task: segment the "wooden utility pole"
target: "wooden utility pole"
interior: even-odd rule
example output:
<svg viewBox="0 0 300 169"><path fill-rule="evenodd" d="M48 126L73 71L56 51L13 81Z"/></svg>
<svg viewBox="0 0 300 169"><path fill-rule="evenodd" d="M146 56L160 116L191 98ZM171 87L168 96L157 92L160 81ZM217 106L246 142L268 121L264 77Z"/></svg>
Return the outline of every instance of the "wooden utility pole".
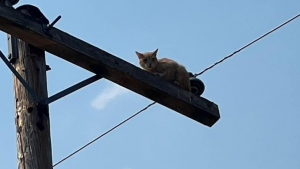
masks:
<svg viewBox="0 0 300 169"><path fill-rule="evenodd" d="M1 57L15 75L14 82L16 109L16 121L18 153L18 169L52 169L52 164L49 113L48 104L89 84L101 78L105 78L171 109L181 114L205 125L211 127L220 119L219 107L214 103L204 98L182 89L177 86L162 79L129 63L122 59L64 32L52 26L61 18L57 17L50 25L48 19L43 15L39 9L31 5L24 5L16 9L8 7L0 2L0 29L16 38L22 39L24 41L18 40L18 51L11 52L11 61L15 67L14 70L0 50ZM50 97L47 96L46 68L44 50L87 70L97 74ZM1 1L13 1L17 2L19 0L0 0ZM13 57L15 53L19 53L19 57ZM10 49L16 49L12 45Z"/></svg>
<svg viewBox="0 0 300 169"><path fill-rule="evenodd" d="M17 134L17 147L18 169L52 169L52 157L50 133L49 110L48 105L40 104L32 97L26 88L22 85L18 79L14 76L15 106L16 106L15 119ZM44 51L31 45L24 41L18 40L19 57L15 60L14 67L41 100L48 97L47 90L46 72L45 55Z"/></svg>
<svg viewBox="0 0 300 169"><path fill-rule="evenodd" d="M26 42L18 39L8 34L9 58L15 69L13 69L10 63L6 63L14 73L13 82L14 80L15 106L15 122L17 134L17 149L18 169L52 169L52 156L50 132L49 109L48 105L41 100L48 98L46 74L45 51L33 46ZM7 6L11 8L15 4L20 0L0 0ZM37 9L33 11L31 11L37 13ZM29 11L24 11L28 14ZM3 58L3 54L1 53Z"/></svg>

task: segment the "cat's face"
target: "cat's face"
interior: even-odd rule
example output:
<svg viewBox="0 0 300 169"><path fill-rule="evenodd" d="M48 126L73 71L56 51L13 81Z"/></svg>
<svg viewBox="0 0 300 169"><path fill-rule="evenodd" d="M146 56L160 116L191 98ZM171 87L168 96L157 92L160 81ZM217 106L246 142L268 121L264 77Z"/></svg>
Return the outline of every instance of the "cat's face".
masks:
<svg viewBox="0 0 300 169"><path fill-rule="evenodd" d="M156 55L158 50L157 48L155 51L151 52L142 53L136 52L137 55L139 59L139 64L140 62L141 67L148 71L150 71L154 69L158 63Z"/></svg>

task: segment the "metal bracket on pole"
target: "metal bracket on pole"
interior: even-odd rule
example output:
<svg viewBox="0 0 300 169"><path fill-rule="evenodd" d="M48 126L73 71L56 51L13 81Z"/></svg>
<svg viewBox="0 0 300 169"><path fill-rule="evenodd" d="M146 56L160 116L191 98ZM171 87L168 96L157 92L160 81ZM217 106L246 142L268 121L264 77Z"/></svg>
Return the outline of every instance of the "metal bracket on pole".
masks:
<svg viewBox="0 0 300 169"><path fill-rule="evenodd" d="M92 83L102 78L98 75L95 75L91 77L76 84L58 93L53 95L53 96L46 98L48 99L46 99L42 101L46 104L49 104L69 94L75 91Z"/></svg>
<svg viewBox="0 0 300 169"><path fill-rule="evenodd" d="M7 34L8 40L8 52L9 50L8 58L11 63L14 63L15 61L18 57L18 39L15 37L9 34Z"/></svg>
<svg viewBox="0 0 300 169"><path fill-rule="evenodd" d="M22 77L11 64L4 55L0 49L0 56L1 58L8 67L17 78L23 85L27 90L29 93L33 98L36 102L41 102L41 100L36 94L33 90L26 82Z"/></svg>
<svg viewBox="0 0 300 169"><path fill-rule="evenodd" d="M17 57L18 59L18 39L15 37L9 34L7 34L8 42L8 49L9 55L8 53L8 58L11 63L14 63L16 59ZM5 5L9 7L12 7L12 5L16 4L19 0L5 0Z"/></svg>
<svg viewBox="0 0 300 169"><path fill-rule="evenodd" d="M17 78L23 85L36 102L40 104L45 104L47 105L63 97L92 83L102 78L101 76L97 75L95 75L74 85L54 95L43 100L41 100L33 90L26 82L22 77L11 64L4 55L0 49L0 57Z"/></svg>
<svg viewBox="0 0 300 169"><path fill-rule="evenodd" d="M15 62L15 61L18 57L18 40L17 38L13 36L8 34L8 49L9 53L8 57L9 61L5 58L4 54L3 54L0 49L0 56L4 62L23 85L36 102L40 104L41 105L47 105L73 92L94 82L102 78L98 75L95 75L72 86L54 95L43 100L41 100L33 90L26 82L22 77L15 69L15 68L10 64ZM42 24L45 32L48 33L48 32L61 18L60 14L52 23L47 26L49 22L48 20L37 7L30 5L24 5L19 7L16 9L21 11L23 10L27 10L22 12L27 13L32 16L37 18ZM19 0L14 1L10 0L4 0L6 6L13 7L11 6L17 2L14 2ZM47 64L46 70L50 70L50 68Z"/></svg>

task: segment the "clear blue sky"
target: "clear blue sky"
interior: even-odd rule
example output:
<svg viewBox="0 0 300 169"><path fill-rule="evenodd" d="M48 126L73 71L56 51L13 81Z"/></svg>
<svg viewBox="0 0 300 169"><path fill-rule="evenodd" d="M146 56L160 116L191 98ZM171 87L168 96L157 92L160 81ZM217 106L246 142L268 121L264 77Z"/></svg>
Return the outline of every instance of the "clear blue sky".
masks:
<svg viewBox="0 0 300 169"><path fill-rule="evenodd" d="M168 169L198 168L209 169L300 169L300 163L300 38L300 18L236 55L220 65L200 76L206 86L203 96L219 105L221 118L211 129L162 106L157 104L71 158L57 166L56 169L106 168L113 169ZM159 48L158 56L172 58L185 65L189 71L198 72L300 12L300 0L228 1L177 1L165 0L89 1L37 1L21 0L16 6L29 3L38 6L51 21L60 14L63 18L57 23L56 27L138 66L138 61L134 51L146 52ZM151 102L151 101L137 94L118 87L106 80L101 80L50 105L53 158L54 163L61 159ZM14 109L12 75L4 63L0 61L0 110L0 169L16 168L16 134L14 120ZM53 69L47 73L49 96L73 84L91 76L92 74L78 67L47 53L47 62ZM0 31L0 48L7 55L6 34ZM111 98L102 99L109 94ZM103 104L105 99L111 99Z"/></svg>

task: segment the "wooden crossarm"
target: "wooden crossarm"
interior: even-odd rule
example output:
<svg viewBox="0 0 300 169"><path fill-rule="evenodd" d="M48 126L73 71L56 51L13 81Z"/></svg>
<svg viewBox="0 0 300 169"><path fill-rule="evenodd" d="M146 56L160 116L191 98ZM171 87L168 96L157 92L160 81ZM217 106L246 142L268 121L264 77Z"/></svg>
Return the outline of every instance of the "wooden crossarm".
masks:
<svg viewBox="0 0 300 169"><path fill-rule="evenodd" d="M138 67L119 58L105 51L83 41L56 28L51 28L49 32L45 33L41 24L34 19L17 11L12 8L7 7L0 3L0 30L13 35L33 45L87 70L100 75L107 79L124 87L159 103L196 121L208 126L212 126L220 117L218 106L214 103L204 98L192 94L150 73L143 70Z"/></svg>

